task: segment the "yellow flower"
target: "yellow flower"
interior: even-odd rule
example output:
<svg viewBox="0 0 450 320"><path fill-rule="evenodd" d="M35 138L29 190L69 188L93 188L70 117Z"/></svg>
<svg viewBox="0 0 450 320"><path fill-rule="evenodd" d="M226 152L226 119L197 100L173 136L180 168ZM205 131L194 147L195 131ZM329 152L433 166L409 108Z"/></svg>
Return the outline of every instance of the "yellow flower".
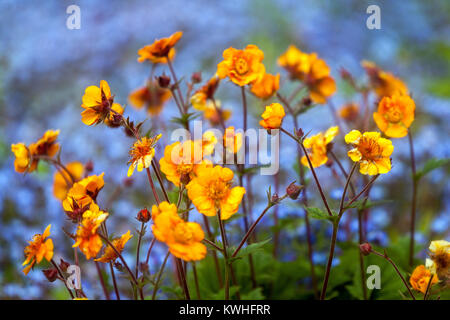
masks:
<svg viewBox="0 0 450 320"><path fill-rule="evenodd" d="M224 168L218 165L214 167L202 167L197 170L197 175L186 187L188 191L188 196L196 207L199 212L210 217L216 215L218 209L221 211L221 217L224 221L229 218L238 211L239 206L246 191L244 187L232 187L233 173L229 168Z"/></svg>
<svg viewBox="0 0 450 320"><path fill-rule="evenodd" d="M354 122L357 118L359 114L359 106L355 103L349 103L345 105L339 110L339 116L343 119L349 122Z"/></svg>
<svg viewBox="0 0 450 320"><path fill-rule="evenodd" d="M154 147L157 141L162 137L160 133L158 136L150 138L144 137L134 143L130 151L131 160L128 162L130 166L127 174L129 178L133 173L136 166L139 172L146 168L150 166L152 161L155 154Z"/></svg>
<svg viewBox="0 0 450 320"><path fill-rule="evenodd" d="M312 150L308 153L309 157L314 168L320 166L324 164L328 161L327 152L327 146L336 136L339 132L339 126L335 126L328 129L324 134L321 132L313 136L304 139L304 147ZM305 155L301 160L302 164L309 167L308 161Z"/></svg>
<svg viewBox="0 0 450 320"><path fill-rule="evenodd" d="M360 173L371 175L383 174L389 172L391 169L391 165L390 156L394 149L391 141L380 137L380 133L376 132L365 132L362 134L357 130L353 130L344 137L347 144L351 144L355 147L347 153L353 162L360 162Z"/></svg>
<svg viewBox="0 0 450 320"><path fill-rule="evenodd" d="M116 120L115 115L122 116L124 112L124 108L119 104L114 102L111 108L111 111L108 117L106 118L105 118L104 122L108 127L115 128L120 126L121 124L120 120L118 121ZM118 118L121 119L122 117Z"/></svg>
<svg viewBox="0 0 450 320"><path fill-rule="evenodd" d="M54 176L53 189L53 195L58 199L62 201L65 199L69 190L72 186L71 184L72 182L71 178L68 173L62 170L63 171L57 171ZM76 181L80 180L84 172L84 167L82 163L78 162L72 162L68 164L67 163L66 167L70 174Z"/></svg>
<svg viewBox="0 0 450 320"><path fill-rule="evenodd" d="M72 247L79 247L81 251L86 257L88 260L92 258L97 256L100 251L102 247L102 242L101 237L97 234L97 230L100 226L103 221L108 217L108 213L99 210L98 206L94 206L88 210L84 212L82 221L77 229L75 243Z"/></svg>
<svg viewBox="0 0 450 320"><path fill-rule="evenodd" d="M111 94L110 88L108 84L105 80L101 80L100 87L94 86L90 86L85 89L85 93L82 98L82 103L81 107L85 109L81 114L83 123L90 126L96 124L98 124L113 116L115 112L123 111L122 107L118 104L113 102L114 98Z"/></svg>
<svg viewBox="0 0 450 320"><path fill-rule="evenodd" d="M215 106L213 101L209 100L208 100L205 105L203 110L203 115L205 119L209 120L212 125L219 125L221 122L221 117L223 121L227 121L231 116L231 111L229 110L223 110L221 107L221 102L217 100L215 102Z"/></svg>
<svg viewBox="0 0 450 320"><path fill-rule="evenodd" d="M186 261L197 261L203 259L206 255L206 246L201 242L204 238L204 233L198 223L190 222L185 221L178 216L175 205L170 205L166 202L162 202L157 209L153 209L152 212L158 212L154 218L154 224L151 228L156 239L167 244L171 253L175 256Z"/></svg>
<svg viewBox="0 0 450 320"><path fill-rule="evenodd" d="M437 241L432 241L429 247L430 253L429 252L430 259L427 259L427 266L432 272L437 274L441 279L450 279L450 242L443 240L435 240Z"/></svg>
<svg viewBox="0 0 450 320"><path fill-rule="evenodd" d="M108 245L105 249L103 254L100 258L94 259L94 261L103 262L103 263L114 262L118 257L117 253L115 251L112 247ZM125 234L123 234L120 238L116 238L111 241L112 244L116 249L120 254L123 250L125 245L128 241L130 239L134 236L130 234L130 230Z"/></svg>
<svg viewBox="0 0 450 320"><path fill-rule="evenodd" d="M317 103L325 103L328 97L330 97L336 90L336 85L334 80L330 75L330 69L324 60L318 58L317 53L312 53L308 54L301 51L294 46L290 46L288 49L278 60L279 65L285 68L290 74L292 78L297 79L304 82L310 91L310 98Z"/></svg>
<svg viewBox="0 0 450 320"><path fill-rule="evenodd" d="M425 294L428 284L431 278L431 273L424 265L420 265L415 268L415 269L412 274L409 281L412 287L416 290L421 292ZM439 281L438 277L434 273L431 282L431 286Z"/></svg>
<svg viewBox="0 0 450 320"><path fill-rule="evenodd" d="M153 222L161 213L165 212L167 213L168 212L174 215L176 215L179 213L175 204L168 203L167 201L163 201L158 205L153 205L152 208L152 216Z"/></svg>
<svg viewBox="0 0 450 320"><path fill-rule="evenodd" d="M158 83L154 81L152 82L149 81L146 87L139 88L132 92L129 96L129 103L138 109L144 107L151 116L154 116L159 114L163 108L165 103L171 98L171 94L170 90L160 87Z"/></svg>
<svg viewBox="0 0 450 320"><path fill-rule="evenodd" d="M213 99L216 91L218 87L220 80L217 76L214 76L203 86L198 90L191 96L190 101L193 107L198 110L203 111L206 107L206 105L208 101Z"/></svg>
<svg viewBox="0 0 450 320"><path fill-rule="evenodd" d="M29 149L32 156L44 156L53 157L57 153L59 149L59 145L56 141L61 130L47 130L41 138L35 143L30 144Z"/></svg>
<svg viewBox="0 0 450 320"><path fill-rule="evenodd" d="M11 147L11 151L14 153L15 157L14 165L16 172L22 173L25 172L31 172L35 170L37 166L37 161L32 161L30 152L26 145L23 143L20 143L16 144L12 144Z"/></svg>
<svg viewBox="0 0 450 320"><path fill-rule="evenodd" d="M223 56L224 60L217 65L217 74L221 80L229 76L230 80L239 86L244 86L258 80L264 76L265 72L265 68L262 62L264 54L256 45L248 45L244 50L240 50L230 47L223 52Z"/></svg>
<svg viewBox="0 0 450 320"><path fill-rule="evenodd" d="M408 96L394 94L392 97L384 96L378 105L378 111L373 114L374 120L381 131L389 137L396 138L400 138L406 136L408 132L408 129L414 120L415 102Z"/></svg>
<svg viewBox="0 0 450 320"><path fill-rule="evenodd" d="M400 79L396 77L392 74L381 69L374 63L369 61L362 61L362 65L365 69L369 77L371 85L379 98L386 96L391 96L395 94L405 95L408 93L408 89L406 85Z"/></svg>
<svg viewBox="0 0 450 320"><path fill-rule="evenodd" d="M253 83L251 87L251 92L256 96L262 99L267 99L269 98L278 91L279 87L280 74L274 75L273 75L266 73L260 80Z"/></svg>
<svg viewBox="0 0 450 320"><path fill-rule="evenodd" d="M242 133L235 133L235 127L231 126L225 129L225 133L223 137L223 141L225 149L230 152L233 153L237 153L240 149L242 147L243 137Z"/></svg>
<svg viewBox="0 0 450 320"><path fill-rule="evenodd" d="M37 234L33 236L32 240L28 242L29 244L24 250L25 255L27 259L23 262L22 266L28 265L23 271L26 276L36 263L40 263L44 257L49 263L53 256L53 251L54 247L52 239L48 238L50 235L50 231L51 225L48 225L43 234Z"/></svg>
<svg viewBox="0 0 450 320"><path fill-rule="evenodd" d="M104 186L104 178L103 180L104 172L100 175L92 175L81 180L73 184L67 193L67 196L63 202L63 207L66 212L73 212L75 208L83 208L96 201L99 192Z"/></svg>
<svg viewBox="0 0 450 320"><path fill-rule="evenodd" d="M266 106L265 110L262 115L263 120L260 121L260 125L266 129L277 129L281 126L285 113L284 109L281 104L277 103L272 103L271 105L267 106Z"/></svg>
<svg viewBox="0 0 450 320"><path fill-rule="evenodd" d="M182 38L183 32L179 31L173 34L169 37L155 40L152 44L146 46L138 50L138 56L139 54L138 62L143 62L147 60L153 63L167 63L167 56L171 61L175 55L175 51L174 47L177 42Z"/></svg>
<svg viewBox="0 0 450 320"><path fill-rule="evenodd" d="M164 156L159 162L161 171L165 174L167 179L173 183L178 187L180 186L180 180L183 178L184 184L195 176L195 173L200 166L207 165L212 165L208 162L202 161L203 155L203 150L202 145L191 140L187 140L182 143L178 141L165 147Z"/></svg>

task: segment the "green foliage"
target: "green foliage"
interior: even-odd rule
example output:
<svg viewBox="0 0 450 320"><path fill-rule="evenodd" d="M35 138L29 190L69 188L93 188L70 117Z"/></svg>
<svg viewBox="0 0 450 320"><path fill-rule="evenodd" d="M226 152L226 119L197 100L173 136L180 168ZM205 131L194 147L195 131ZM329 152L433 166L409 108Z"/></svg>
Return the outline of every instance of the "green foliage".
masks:
<svg viewBox="0 0 450 320"><path fill-rule="evenodd" d="M331 216L326 212L318 208L314 207L305 207L310 217L314 219L323 220L327 220L333 223L335 222L338 217L336 212L331 211L333 215Z"/></svg>
<svg viewBox="0 0 450 320"><path fill-rule="evenodd" d="M445 166L446 166L450 163L450 159L446 158L447 159L440 159L432 158L426 162L424 166L421 170L417 171L415 177L413 178L417 181L418 181L424 176L435 169Z"/></svg>

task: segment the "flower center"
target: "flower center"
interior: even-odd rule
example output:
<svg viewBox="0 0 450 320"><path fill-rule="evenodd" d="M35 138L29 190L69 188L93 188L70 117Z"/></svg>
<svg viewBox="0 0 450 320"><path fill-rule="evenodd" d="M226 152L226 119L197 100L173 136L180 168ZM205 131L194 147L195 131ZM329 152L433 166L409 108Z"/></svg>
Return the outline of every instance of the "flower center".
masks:
<svg viewBox="0 0 450 320"><path fill-rule="evenodd" d="M386 117L389 122L396 123L402 120L403 116L403 115L398 109L394 108L390 108L386 114Z"/></svg>
<svg viewBox="0 0 450 320"><path fill-rule="evenodd" d="M179 223L175 228L174 233L174 237L177 242L185 244L190 242L192 240L193 236L192 232L188 226L184 223Z"/></svg>
<svg viewBox="0 0 450 320"><path fill-rule="evenodd" d="M246 74L249 70L249 66L246 60L242 58L240 58L236 61L235 68L236 70L239 75L241 75Z"/></svg>
<svg viewBox="0 0 450 320"><path fill-rule="evenodd" d="M217 180L212 182L209 186L207 191L209 198L216 200L221 200L227 193L229 189L229 184L220 180Z"/></svg>
<svg viewBox="0 0 450 320"><path fill-rule="evenodd" d="M381 157L382 150L380 146L376 141L362 137L358 146L358 149L362 155L363 160L375 160Z"/></svg>
<svg viewBox="0 0 450 320"><path fill-rule="evenodd" d="M177 166L177 171L180 175L185 174L189 174L193 169L193 164L181 164Z"/></svg>

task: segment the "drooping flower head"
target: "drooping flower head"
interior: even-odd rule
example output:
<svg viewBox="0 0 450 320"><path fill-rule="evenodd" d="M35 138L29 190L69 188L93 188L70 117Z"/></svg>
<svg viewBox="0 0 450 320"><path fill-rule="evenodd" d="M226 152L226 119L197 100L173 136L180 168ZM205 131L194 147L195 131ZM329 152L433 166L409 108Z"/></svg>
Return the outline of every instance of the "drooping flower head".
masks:
<svg viewBox="0 0 450 320"><path fill-rule="evenodd" d="M72 177L76 181L80 180L83 175L84 171L84 167L82 163L78 162L71 162L66 165L67 170L71 173L69 177L69 173L65 172L64 170L58 171L54 174L53 191L53 195L58 199L62 201L65 199L69 190L72 186Z"/></svg>
<svg viewBox="0 0 450 320"><path fill-rule="evenodd" d="M304 139L303 143L306 148L311 150L308 153L309 157L314 168L322 165L326 163L328 160L327 152L328 154L327 146L336 136L339 132L339 126L335 126L330 128L324 133L320 132L313 136ZM310 166L306 157L307 156L303 156L301 160L302 164L308 167Z"/></svg>
<svg viewBox="0 0 450 320"><path fill-rule="evenodd" d="M29 145L30 152L33 157L38 156L42 156L53 157L58 151L60 147L56 141L61 130L47 130L41 138L36 142Z"/></svg>
<svg viewBox="0 0 450 320"><path fill-rule="evenodd" d="M351 144L355 147L348 152L348 156L355 162L360 162L360 173L371 175L383 174L389 172L391 169L391 165L390 156L394 149L391 141L380 137L380 133L376 132L365 132L362 134L357 130L353 130L344 137L347 144Z"/></svg>
<svg viewBox="0 0 450 320"><path fill-rule="evenodd" d="M101 238L97 233L97 231L103 221L108 217L108 213L99 210L98 206L92 206L90 209L84 212L81 224L77 227L76 238L73 247L79 247L81 251L86 257L88 260L97 256L100 251L102 247L102 242Z"/></svg>
<svg viewBox="0 0 450 320"><path fill-rule="evenodd" d="M136 167L139 172L146 168L150 166L152 161L155 154L155 150L154 147L157 141L161 138L161 134L151 138L143 137L135 142L129 152L131 158L129 162L130 166L127 174L129 178L133 173Z"/></svg>
<svg viewBox="0 0 450 320"><path fill-rule="evenodd" d="M12 144L11 146L11 150L14 154L15 155L15 159L14 163L15 171L20 173L27 172L31 172L35 170L37 166L37 161L33 161L31 158L31 154L27 146L23 143L20 143L16 144Z"/></svg>
<svg viewBox="0 0 450 320"><path fill-rule="evenodd" d="M358 118L359 114L359 106L355 103L348 103L341 108L338 113L341 118L349 122L353 122Z"/></svg>
<svg viewBox="0 0 450 320"><path fill-rule="evenodd" d="M260 121L260 125L266 129L279 129L282 123L285 113L284 109L281 104L277 103L273 103L270 105L266 106L265 110L261 116L264 119Z"/></svg>
<svg viewBox="0 0 450 320"><path fill-rule="evenodd" d="M217 74L221 80L228 77L231 81L239 86L244 86L258 80L264 76L265 72L265 68L262 62L264 58L264 54L256 45L247 45L245 49L241 50L230 47L223 52L223 56L224 60L217 65Z"/></svg>
<svg viewBox="0 0 450 320"><path fill-rule="evenodd" d="M394 138L400 138L406 136L408 132L408 129L414 120L415 104L413 99L406 95L400 95L394 94L392 97L384 96L378 105L378 111L373 114L374 120L379 128L386 136Z"/></svg>
<svg viewBox="0 0 450 320"><path fill-rule="evenodd" d="M132 92L129 96L129 103L133 106L138 109L145 107L148 113L152 116L158 115L162 110L166 102L171 98L171 93L169 89L163 88L155 81L149 81L146 86L139 88Z"/></svg>
<svg viewBox="0 0 450 320"><path fill-rule="evenodd" d="M290 73L291 78L303 81L308 88L310 93L310 98L317 103L325 103L328 97L334 94L336 90L336 85L334 80L330 75L330 69L324 60L318 58L317 54L315 52L308 54L301 51L294 46L290 46L288 49L278 60L279 65L285 68Z"/></svg>
<svg viewBox="0 0 450 320"><path fill-rule="evenodd" d="M215 75L203 86L198 90L191 96L190 101L193 107L198 110L203 111L205 108L208 101L214 99L214 95L217 89L220 82L220 78Z"/></svg>
<svg viewBox="0 0 450 320"><path fill-rule="evenodd" d="M112 247L108 245L105 249L102 256L93 260L96 261L106 263L110 262L114 262L118 257L117 253L116 252ZM130 239L134 236L132 235L131 235L129 229L128 232L122 235L121 237L111 240L111 242L114 247L121 254L123 250L125 245L128 241Z"/></svg>
<svg viewBox="0 0 450 320"><path fill-rule="evenodd" d="M280 74L274 75L272 75L267 73L259 80L254 82L251 87L251 92L256 96L262 99L267 99L274 95L279 89Z"/></svg>
<svg viewBox="0 0 450 320"><path fill-rule="evenodd" d="M138 56L139 54L138 62L149 61L153 63L167 63L167 58L172 60L175 54L175 45L181 38L184 32L178 31L173 34L169 37L155 40L152 44L146 46L138 50Z"/></svg>
<svg viewBox="0 0 450 320"><path fill-rule="evenodd" d="M191 200L199 212L208 216L213 216L217 214L217 210L221 210L221 218L225 220L231 217L237 211L245 193L245 188L237 186L232 188L233 171L228 168L224 168L218 165L213 167L202 167L197 170L197 174L186 187L188 191L188 195Z"/></svg>
<svg viewBox="0 0 450 320"><path fill-rule="evenodd" d="M431 280L431 286L439 281L439 280L436 274L432 274L424 265L420 265L415 268L415 269L412 274L409 281L412 287L416 290L421 292L425 294L428 286L428 284Z"/></svg>
<svg viewBox="0 0 450 320"><path fill-rule="evenodd" d="M26 257L26 259L21 266L27 265L23 271L26 276L36 263L40 263L44 257L49 263L53 256L53 251L54 247L52 239L48 238L50 235L50 231L51 225L48 225L43 234L37 234L33 236L32 240L28 242L30 244L23 250Z"/></svg>
<svg viewBox="0 0 450 320"><path fill-rule="evenodd" d="M194 222L187 222L180 218L177 213L177 207L173 204L169 204L164 201L158 206L153 206L152 213L154 224L151 228L156 239L167 244L171 253L175 256L185 261L195 261L202 260L206 255L206 246L201 242L204 238L204 233L199 224Z"/></svg>
<svg viewBox="0 0 450 320"><path fill-rule="evenodd" d="M115 114L123 112L123 108L118 104L114 102L114 96L111 95L111 91L109 85L105 80L100 80L100 87L94 86L95 85L90 86L85 89L85 93L82 98L82 103L81 107L85 109L81 114L83 123L90 126L96 124L100 123L107 120L107 118L109 122Z"/></svg>
<svg viewBox="0 0 450 320"><path fill-rule="evenodd" d="M450 242L443 240L435 240L437 241L432 241L429 247L429 254L430 258L426 262L427 268L429 268L432 272L437 274L439 278L443 280L446 279L450 279Z"/></svg>
<svg viewBox="0 0 450 320"><path fill-rule="evenodd" d="M369 61L362 61L362 65L365 69L369 77L370 83L373 89L379 98L386 96L391 96L395 94L404 95L408 95L408 89L404 82L392 74L381 69L374 63Z"/></svg>

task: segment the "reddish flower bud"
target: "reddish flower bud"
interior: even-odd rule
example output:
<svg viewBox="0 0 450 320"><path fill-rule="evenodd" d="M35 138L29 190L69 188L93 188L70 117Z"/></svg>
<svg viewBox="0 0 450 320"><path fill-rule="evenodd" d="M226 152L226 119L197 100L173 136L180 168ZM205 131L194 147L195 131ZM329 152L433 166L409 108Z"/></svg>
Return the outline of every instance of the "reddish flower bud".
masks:
<svg viewBox="0 0 450 320"><path fill-rule="evenodd" d="M202 77L201 72L194 72L191 77L192 84L193 83L200 83L202 81Z"/></svg>
<svg viewBox="0 0 450 320"><path fill-rule="evenodd" d="M136 219L141 222L145 223L149 221L151 218L151 213L149 212L147 208L143 208L145 209L140 210L137 215Z"/></svg>
<svg viewBox="0 0 450 320"><path fill-rule="evenodd" d="M299 128L296 133L297 137L299 138L303 138L304 134L304 131L300 128Z"/></svg>
<svg viewBox="0 0 450 320"><path fill-rule="evenodd" d="M277 193L275 193L272 195L271 202L273 203L277 203L279 199L279 197Z"/></svg>
<svg viewBox="0 0 450 320"><path fill-rule="evenodd" d="M361 253L365 256L369 255L371 253L372 249L371 245L368 243L362 243L364 244L360 244L360 249Z"/></svg>
<svg viewBox="0 0 450 320"><path fill-rule="evenodd" d="M306 97L302 99L302 104L305 106L310 106L312 103L312 101L310 97Z"/></svg>
<svg viewBox="0 0 450 320"><path fill-rule="evenodd" d="M157 78L159 86L162 88L166 88L169 87L171 80L172 79L168 76L164 74Z"/></svg>
<svg viewBox="0 0 450 320"><path fill-rule="evenodd" d="M184 185L187 185L190 181L191 179L189 174L183 174L185 173L181 174L180 178L180 182Z"/></svg>
<svg viewBox="0 0 450 320"><path fill-rule="evenodd" d="M65 272L67 271L67 269L70 265L69 263L65 261L64 261L61 257L59 266L62 271Z"/></svg>
<svg viewBox="0 0 450 320"><path fill-rule="evenodd" d="M90 159L85 165L85 169L87 173L89 173L93 171L94 169L94 165L92 161Z"/></svg>
<svg viewBox="0 0 450 320"><path fill-rule="evenodd" d="M49 268L51 269L46 269L42 270L42 271L49 282L54 282L58 277L58 272L56 268Z"/></svg>
<svg viewBox="0 0 450 320"><path fill-rule="evenodd" d="M296 185L294 180L286 189L286 192L291 199L296 200L300 194L302 189L303 189L303 186Z"/></svg>

